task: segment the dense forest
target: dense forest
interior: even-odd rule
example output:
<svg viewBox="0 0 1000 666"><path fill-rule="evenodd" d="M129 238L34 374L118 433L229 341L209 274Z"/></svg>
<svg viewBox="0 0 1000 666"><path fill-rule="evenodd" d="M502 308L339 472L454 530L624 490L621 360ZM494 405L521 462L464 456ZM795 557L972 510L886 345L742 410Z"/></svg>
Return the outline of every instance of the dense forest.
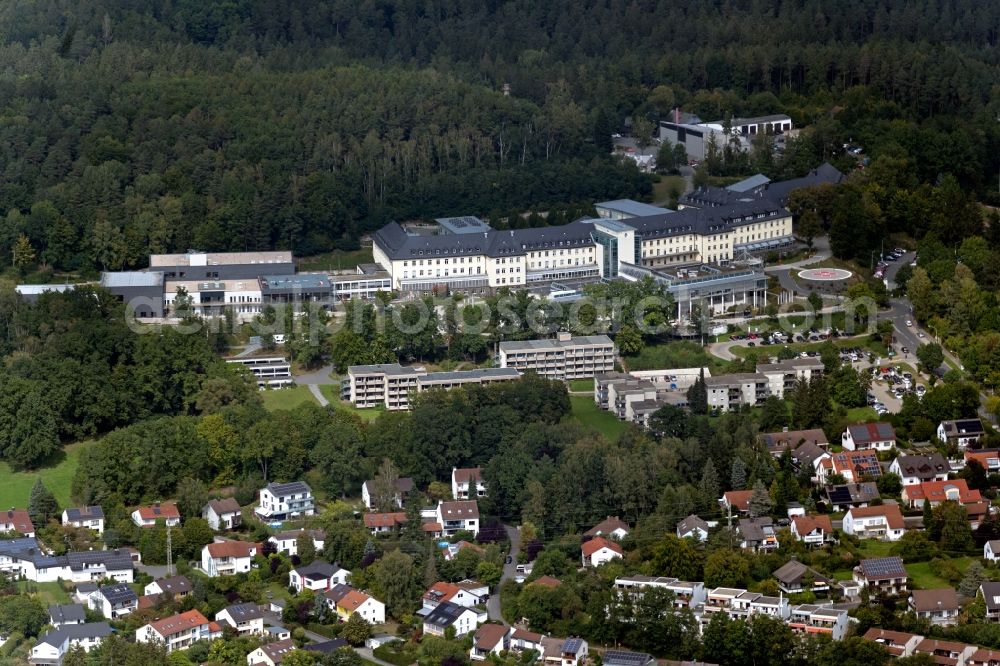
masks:
<svg viewBox="0 0 1000 666"><path fill-rule="evenodd" d="M654 121L678 106L706 117L783 112L814 129L794 157L770 168L775 175L792 176L841 153L844 141L860 142L870 154L904 159L919 185L952 173L962 187L991 198L1000 164L1000 95L997 46L1000 9L996 5L948 0L851 2L834 10L818 0L791 2L551 2L275 1L113 0L109 2L41 0L0 5L0 214L7 216L0 235L0 257L25 269L35 262L58 269L140 267L149 251L290 248L300 255L356 246L359 236L389 220L473 213L500 219L522 210L650 193L649 178L608 156L608 136L632 118Z"/></svg>

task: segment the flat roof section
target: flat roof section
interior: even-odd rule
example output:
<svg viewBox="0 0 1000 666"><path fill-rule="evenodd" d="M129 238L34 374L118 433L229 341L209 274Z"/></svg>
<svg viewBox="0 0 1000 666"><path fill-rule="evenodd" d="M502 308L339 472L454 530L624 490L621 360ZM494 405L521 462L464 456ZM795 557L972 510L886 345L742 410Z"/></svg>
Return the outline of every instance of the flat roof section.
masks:
<svg viewBox="0 0 1000 666"><path fill-rule="evenodd" d="M595 203L595 209L600 210L602 209L636 217L648 216L674 212L674 211L629 199L621 199Z"/></svg>
<svg viewBox="0 0 1000 666"><path fill-rule="evenodd" d="M162 287L164 280L163 274L155 271L150 272L142 271L122 271L118 272L105 272L101 274L101 286L108 288L151 287Z"/></svg>
<svg viewBox="0 0 1000 666"><path fill-rule="evenodd" d="M265 252L237 252L209 253L193 252L174 254L156 254L150 255L150 267L197 266L230 265L259 264L292 263L293 259L292 251L269 251Z"/></svg>
<svg viewBox="0 0 1000 666"><path fill-rule="evenodd" d="M499 347L502 351L539 350L585 346L602 346L613 345L612 339L605 335L598 335L594 336L585 336L573 337L568 340L546 339L500 342Z"/></svg>
<svg viewBox="0 0 1000 666"><path fill-rule="evenodd" d="M490 226L480 218L473 216L459 216L457 217L447 217L435 219L435 222L440 226L442 231L448 234L460 234L481 233L493 230Z"/></svg>

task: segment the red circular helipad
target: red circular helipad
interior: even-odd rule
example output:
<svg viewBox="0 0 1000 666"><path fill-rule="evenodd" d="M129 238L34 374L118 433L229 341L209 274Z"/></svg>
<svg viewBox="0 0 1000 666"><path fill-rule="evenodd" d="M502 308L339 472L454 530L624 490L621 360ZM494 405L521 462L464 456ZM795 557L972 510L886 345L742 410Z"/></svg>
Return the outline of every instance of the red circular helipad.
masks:
<svg viewBox="0 0 1000 666"><path fill-rule="evenodd" d="M842 281L852 277L853 273L844 269L832 268L816 268L814 269L806 269L799 272L798 276L804 280L817 281Z"/></svg>

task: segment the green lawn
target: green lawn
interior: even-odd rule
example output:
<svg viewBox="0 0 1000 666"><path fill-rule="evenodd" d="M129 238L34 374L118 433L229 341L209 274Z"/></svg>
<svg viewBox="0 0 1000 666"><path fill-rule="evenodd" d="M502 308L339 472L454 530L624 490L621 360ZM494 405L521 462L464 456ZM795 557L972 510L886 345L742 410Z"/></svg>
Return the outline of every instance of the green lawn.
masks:
<svg viewBox="0 0 1000 666"><path fill-rule="evenodd" d="M940 578L931 572L930 562L921 562L905 565L911 581L914 588L921 589L931 589L951 587L954 585L944 579ZM961 557L949 559L963 573L975 558L969 557Z"/></svg>
<svg viewBox="0 0 1000 666"><path fill-rule="evenodd" d="M677 175L663 175L653 186L653 200L656 205L668 205L672 202L671 189L680 195L684 194L686 183L684 177Z"/></svg>
<svg viewBox="0 0 1000 666"><path fill-rule="evenodd" d="M374 263L372 248L363 248L354 251L336 251L299 259L297 265L298 271L310 271L343 270L353 269L360 263Z"/></svg>
<svg viewBox="0 0 1000 666"><path fill-rule="evenodd" d="M27 592L36 594L38 598L44 605L65 604L70 602L70 598L68 593L64 591L58 582L49 582L39 583L28 581L20 581L16 583L19 592Z"/></svg>
<svg viewBox="0 0 1000 666"><path fill-rule="evenodd" d="M262 391L262 397L265 408L270 411L281 410L288 410L305 403L311 402L315 403L315 398L309 390L307 386L303 385L289 388Z"/></svg>
<svg viewBox="0 0 1000 666"><path fill-rule="evenodd" d="M570 391L579 392L594 391L594 381L591 379L575 379L568 382Z"/></svg>
<svg viewBox="0 0 1000 666"><path fill-rule="evenodd" d="M39 476L48 489L53 493L62 507L71 506L70 493L72 480L77 468L82 451L94 442L88 441L69 445L64 450L64 456L56 465L35 471L15 472L11 470L6 462L0 462L0 506L7 508L14 507L26 508L32 485Z"/></svg>
<svg viewBox="0 0 1000 666"><path fill-rule="evenodd" d="M642 349L638 355L623 357L622 362L630 371L669 368L676 368L717 367L720 361L714 357L710 356L700 344L690 341L673 341L654 345L648 345Z"/></svg>
<svg viewBox="0 0 1000 666"><path fill-rule="evenodd" d="M878 415L872 407L859 407L857 408L851 408L847 410L847 417L849 422L872 422L878 420Z"/></svg>
<svg viewBox="0 0 1000 666"><path fill-rule="evenodd" d="M349 402L340 401L338 396L330 400L338 409L343 409L351 412L355 414L365 421L371 422L375 420L386 411L383 407L360 409L357 408ZM323 393L329 398L330 396L325 392Z"/></svg>
<svg viewBox="0 0 1000 666"><path fill-rule="evenodd" d="M573 417L581 423L594 428L608 439L613 441L617 439L619 435L627 429L627 424L619 420L609 412L600 410L594 402L593 398L588 396L570 396Z"/></svg>

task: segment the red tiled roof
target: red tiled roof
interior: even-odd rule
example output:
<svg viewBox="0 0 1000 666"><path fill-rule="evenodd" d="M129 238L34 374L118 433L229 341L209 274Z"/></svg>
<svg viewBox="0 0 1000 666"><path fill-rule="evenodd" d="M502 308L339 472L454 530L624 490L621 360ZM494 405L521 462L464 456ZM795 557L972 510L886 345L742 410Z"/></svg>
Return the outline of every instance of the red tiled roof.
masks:
<svg viewBox="0 0 1000 666"><path fill-rule="evenodd" d="M927 481L919 484L903 487L903 493L908 501L917 502L927 499L933 503L946 501L950 499L955 499L963 504L978 502L983 499L979 490L969 489L964 478L945 481ZM957 497L954 495L957 490Z"/></svg>
<svg viewBox="0 0 1000 666"><path fill-rule="evenodd" d="M854 519L861 518L868 518L881 516L885 518L889 529L905 529L905 521L897 504L886 504L879 506L872 506L860 508L852 508L848 512Z"/></svg>
<svg viewBox="0 0 1000 666"><path fill-rule="evenodd" d="M422 530L426 532L439 532L443 529L441 524L436 522L427 522L422 524Z"/></svg>
<svg viewBox="0 0 1000 666"><path fill-rule="evenodd" d="M795 516L792 520L795 526L795 531L801 536L807 535L816 529L820 529L826 534L831 534L833 530L831 521L828 515L816 515L812 516Z"/></svg>
<svg viewBox="0 0 1000 666"><path fill-rule="evenodd" d="M24 509L10 509L5 512L0 512L0 527L4 528L3 531L15 531L24 534L33 534L36 530L30 518L28 511Z"/></svg>
<svg viewBox="0 0 1000 666"><path fill-rule="evenodd" d="M357 590L351 590L336 603L338 607L353 613L370 598L369 595Z"/></svg>
<svg viewBox="0 0 1000 666"><path fill-rule="evenodd" d="M141 595L138 599L138 609L142 610L155 607L159 601L161 596L160 594Z"/></svg>
<svg viewBox="0 0 1000 666"><path fill-rule="evenodd" d="M441 602L450 600L456 594L461 591L459 587L451 583L440 581L432 585L423 596L424 599L432 600Z"/></svg>
<svg viewBox="0 0 1000 666"><path fill-rule="evenodd" d="M475 468L456 468L453 473L456 483L467 483L481 481L481 468L477 467Z"/></svg>
<svg viewBox="0 0 1000 666"><path fill-rule="evenodd" d="M442 502L439 506L439 513L444 520L475 519L479 518L478 503L474 500L456 501Z"/></svg>
<svg viewBox="0 0 1000 666"><path fill-rule="evenodd" d="M482 624L476 631L474 637L474 643L476 647L485 650L491 650L497 646L504 638L507 634L508 628L502 625L496 624Z"/></svg>
<svg viewBox="0 0 1000 666"><path fill-rule="evenodd" d="M363 516L363 520L366 527L371 528L392 528L406 521L406 514L403 512L396 512L392 513L368 513Z"/></svg>
<svg viewBox="0 0 1000 666"><path fill-rule="evenodd" d="M183 631L187 631L194 627L208 625L209 621L197 610L191 610L166 618L150 623L151 626L160 636L167 637Z"/></svg>
<svg viewBox="0 0 1000 666"><path fill-rule="evenodd" d="M965 461L975 460L981 464L984 468L989 469L992 460L994 464L1000 463L1000 449L965 450Z"/></svg>
<svg viewBox="0 0 1000 666"><path fill-rule="evenodd" d="M153 506L139 507L137 511L143 521L154 521L158 519L180 518L180 514L176 504L162 504Z"/></svg>
<svg viewBox="0 0 1000 666"><path fill-rule="evenodd" d="M725 493L723 497L728 504L741 511L749 511L749 503L753 490L742 490L740 491L729 491Z"/></svg>
<svg viewBox="0 0 1000 666"><path fill-rule="evenodd" d="M603 548L608 548L619 555L623 555L623 551L619 545L602 537L597 537L586 542L582 546L582 551L584 556L588 558Z"/></svg>
<svg viewBox="0 0 1000 666"><path fill-rule="evenodd" d="M212 558L233 557L250 557L261 552L261 545L257 543L238 541L223 541L221 542L216 542L207 545L209 554Z"/></svg>

